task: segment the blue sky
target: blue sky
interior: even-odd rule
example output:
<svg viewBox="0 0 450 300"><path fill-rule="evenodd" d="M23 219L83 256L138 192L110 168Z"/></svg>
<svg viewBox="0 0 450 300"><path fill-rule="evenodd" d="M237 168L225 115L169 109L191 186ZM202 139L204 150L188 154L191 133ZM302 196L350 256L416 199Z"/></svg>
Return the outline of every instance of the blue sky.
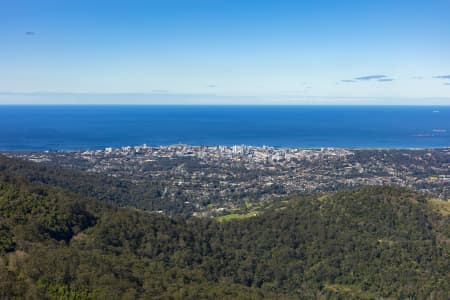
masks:
<svg viewBox="0 0 450 300"><path fill-rule="evenodd" d="M437 104L450 105L450 1L441 0L315 1L153 0L142 1L42 0L4 0L0 5L0 103L88 103L229 104Z"/></svg>

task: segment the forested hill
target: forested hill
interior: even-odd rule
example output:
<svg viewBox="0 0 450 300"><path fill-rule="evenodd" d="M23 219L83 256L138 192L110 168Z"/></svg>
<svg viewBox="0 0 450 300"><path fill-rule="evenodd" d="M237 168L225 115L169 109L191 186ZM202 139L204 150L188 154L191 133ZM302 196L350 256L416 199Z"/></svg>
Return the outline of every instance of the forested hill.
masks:
<svg viewBox="0 0 450 300"><path fill-rule="evenodd" d="M293 197L285 207L249 219L224 222L207 219L172 217L107 204L41 180L33 182L11 171L6 160L0 170L0 299L270 299L372 299L389 298L450 299L450 208L447 202L427 199L411 191L389 187L367 187L356 190L315 196Z"/></svg>
<svg viewBox="0 0 450 300"><path fill-rule="evenodd" d="M10 175L23 177L31 183L40 183L53 185L78 194L83 197L95 198L104 202L125 206L154 211L161 210L168 214L181 214L186 215L192 213L192 207L185 204L183 199L172 201L162 201L161 196L164 187L158 182L152 182L152 185L135 184L127 180L119 179L103 174L95 174L84 172L74 169L56 167L7 157L0 154L0 169Z"/></svg>

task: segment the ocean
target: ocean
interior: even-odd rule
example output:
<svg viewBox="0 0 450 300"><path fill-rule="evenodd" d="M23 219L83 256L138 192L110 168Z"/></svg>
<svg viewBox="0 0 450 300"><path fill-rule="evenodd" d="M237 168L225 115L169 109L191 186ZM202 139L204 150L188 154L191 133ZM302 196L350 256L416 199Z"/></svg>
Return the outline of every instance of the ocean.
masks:
<svg viewBox="0 0 450 300"><path fill-rule="evenodd" d="M0 150L64 150L97 149L145 144L150 145L188 144L195 145L242 145L311 148L331 147L348 148L437 148L450 146L450 106L433 107L429 106L0 106Z"/></svg>

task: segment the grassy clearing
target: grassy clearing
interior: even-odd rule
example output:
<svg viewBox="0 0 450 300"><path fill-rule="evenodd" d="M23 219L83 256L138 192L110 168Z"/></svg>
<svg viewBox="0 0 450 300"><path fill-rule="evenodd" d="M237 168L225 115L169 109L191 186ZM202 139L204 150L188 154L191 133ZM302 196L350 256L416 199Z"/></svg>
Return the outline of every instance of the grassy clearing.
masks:
<svg viewBox="0 0 450 300"><path fill-rule="evenodd" d="M289 200L283 200L279 201L273 201L271 202L267 201L253 202L245 201L245 209L239 208L235 208L228 211L228 214L216 217L216 220L220 222L225 221L229 221L239 219L245 219L253 217L259 215L264 212L268 210L277 210L277 211L281 210L286 209L289 203Z"/></svg>
<svg viewBox="0 0 450 300"><path fill-rule="evenodd" d="M431 208L432 209L443 216L449 216L450 214L450 201L447 201L439 199L430 199L428 202Z"/></svg>
<svg viewBox="0 0 450 300"><path fill-rule="evenodd" d="M332 291L341 295L347 295L353 297L351 298L364 299L377 299L379 298L376 294L362 290L359 286L355 285L332 284L331 284L325 284L325 289ZM383 298L386 299L388 298Z"/></svg>
<svg viewBox="0 0 450 300"><path fill-rule="evenodd" d="M216 220L220 222L229 221L239 219L245 219L257 216L258 213L256 212L250 212L246 214L230 214L222 216L217 217Z"/></svg>

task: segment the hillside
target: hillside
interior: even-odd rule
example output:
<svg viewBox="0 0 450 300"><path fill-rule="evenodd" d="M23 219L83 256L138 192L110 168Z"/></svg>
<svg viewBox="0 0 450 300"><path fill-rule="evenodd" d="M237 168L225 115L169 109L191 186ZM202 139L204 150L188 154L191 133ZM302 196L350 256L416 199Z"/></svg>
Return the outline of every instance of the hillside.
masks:
<svg viewBox="0 0 450 300"><path fill-rule="evenodd" d="M93 198L63 185L63 179L34 180L29 176L33 163L22 167L22 175L3 159L0 172L0 299L219 299L367 299L394 298L445 299L450 297L450 220L448 202L427 199L411 191L392 187L365 187L357 190L317 195L290 197L281 210L267 210L256 216L224 222L203 218L170 217L129 208L122 208Z"/></svg>
<svg viewBox="0 0 450 300"><path fill-rule="evenodd" d="M154 182L150 185L135 184L129 181L112 177L102 174L92 174L73 169L54 166L48 166L18 159L10 158L0 154L0 170L10 175L22 177L31 183L46 184L55 186L78 194L83 197L95 198L104 202L116 204L122 206L126 206L155 211L162 210L168 214L187 214L192 211L192 207L185 205L183 200L169 201L162 201L161 194L164 188L158 182Z"/></svg>

